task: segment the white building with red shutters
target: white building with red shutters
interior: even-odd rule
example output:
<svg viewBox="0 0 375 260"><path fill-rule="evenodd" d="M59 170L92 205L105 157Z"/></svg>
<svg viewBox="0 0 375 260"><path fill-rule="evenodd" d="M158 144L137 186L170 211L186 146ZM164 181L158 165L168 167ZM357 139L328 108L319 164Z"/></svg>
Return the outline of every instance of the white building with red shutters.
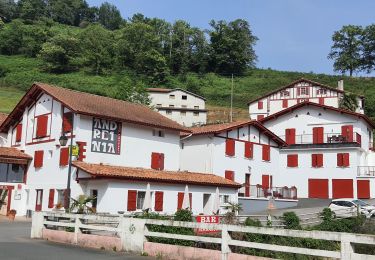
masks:
<svg viewBox="0 0 375 260"><path fill-rule="evenodd" d="M61 147L59 140L62 135L68 136L68 144L72 141L73 145L79 147L79 152L73 159L71 190L71 197L76 198L79 194L93 195L97 198L93 204L98 212L140 211L146 207L153 211L170 214L188 203L194 214L204 213L209 214L216 208L219 198L223 205L228 201L237 202L237 191L240 185L230 180L211 174L179 171L180 153L180 131L188 131L184 127L145 106L44 84L35 83L0 125L0 130L7 138L4 147L0 147L0 192L5 203L1 203L1 210L5 212L15 208L18 215L24 215L29 210L53 210L58 205L63 205L67 185L69 157L68 146ZM185 198L190 197L189 202Z"/></svg>
<svg viewBox="0 0 375 260"><path fill-rule="evenodd" d="M242 184L243 186L239 191L239 198L264 198L269 196L271 191L271 187L276 188L273 176L277 175L279 171L280 160L279 153L280 149L286 145L285 142L258 122L254 120L248 120L244 121L204 126L191 128L192 133L181 138L182 145L181 152L181 169L185 170L203 172L212 172L226 178ZM297 199L297 190L293 187L293 181L285 187L281 186L279 188L280 195L279 198L290 199Z"/></svg>
<svg viewBox="0 0 375 260"><path fill-rule="evenodd" d="M279 162L278 171L274 173L273 180L275 186L293 185L297 187L299 198L371 198L375 197L375 182L373 169L374 162L373 141L373 130L375 126L368 117L362 114L340 109L311 102L303 102L286 109L260 120L265 127L284 140L288 144L279 150Z"/></svg>
<svg viewBox="0 0 375 260"><path fill-rule="evenodd" d="M332 107L339 108L340 102L344 96L344 84L341 79L338 83L338 87L335 88L316 82L302 78L298 80L264 95L248 103L250 118L258 120L271 115L305 101L311 102ZM360 113L364 113L364 97L358 96L357 101L358 106L356 112Z"/></svg>

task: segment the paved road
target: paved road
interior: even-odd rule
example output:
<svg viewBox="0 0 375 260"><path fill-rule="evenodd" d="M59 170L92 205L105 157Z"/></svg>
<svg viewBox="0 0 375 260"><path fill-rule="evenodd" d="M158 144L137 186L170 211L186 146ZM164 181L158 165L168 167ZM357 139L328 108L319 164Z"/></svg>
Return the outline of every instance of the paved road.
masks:
<svg viewBox="0 0 375 260"><path fill-rule="evenodd" d="M9 260L61 260L73 260L77 259L82 260L100 260L104 259L113 260L125 260L129 259L140 260L148 260L153 258L127 254L123 253L88 249L63 244L59 244L41 240L30 239L30 232L31 222L10 222L2 220L0 222L0 259Z"/></svg>

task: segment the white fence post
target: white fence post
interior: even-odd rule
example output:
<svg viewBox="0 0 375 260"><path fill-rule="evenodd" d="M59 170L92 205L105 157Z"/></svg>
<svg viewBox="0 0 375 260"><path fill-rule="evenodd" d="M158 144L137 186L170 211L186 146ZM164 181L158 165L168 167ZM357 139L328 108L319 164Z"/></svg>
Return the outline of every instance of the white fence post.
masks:
<svg viewBox="0 0 375 260"><path fill-rule="evenodd" d="M231 251L230 246L229 248L229 243L231 239L231 238L228 232L227 225L222 225L222 231L221 229L222 234L222 238L221 249L222 260L226 260L228 259L228 255Z"/></svg>
<svg viewBox="0 0 375 260"><path fill-rule="evenodd" d="M140 253L144 252L145 230L145 226L146 220L142 219L130 218L120 217L119 220L120 221L119 226L121 228L120 232L119 232L122 244L122 248L124 251L128 251Z"/></svg>
<svg viewBox="0 0 375 260"><path fill-rule="evenodd" d="M347 235L343 234L341 236L340 246L341 244L341 259L352 259L352 255L354 252L353 248L351 244L351 237Z"/></svg>
<svg viewBox="0 0 375 260"><path fill-rule="evenodd" d="M32 217L31 235L31 238L42 238L43 223L44 217L43 212L33 212Z"/></svg>
<svg viewBox="0 0 375 260"><path fill-rule="evenodd" d="M74 225L75 223L74 228L74 244L78 244L78 234L81 233L80 228L80 216L82 215L76 215L74 218Z"/></svg>

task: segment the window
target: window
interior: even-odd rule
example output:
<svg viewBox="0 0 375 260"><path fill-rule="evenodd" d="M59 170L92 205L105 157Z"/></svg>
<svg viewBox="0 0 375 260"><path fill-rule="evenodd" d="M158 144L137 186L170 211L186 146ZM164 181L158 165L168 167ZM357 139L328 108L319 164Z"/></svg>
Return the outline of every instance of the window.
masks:
<svg viewBox="0 0 375 260"><path fill-rule="evenodd" d="M48 136L47 135L47 131L48 119L48 115L41 115L43 116L38 116L37 119L36 134L36 138L40 138Z"/></svg>
<svg viewBox="0 0 375 260"><path fill-rule="evenodd" d="M41 168L43 165L43 161L44 151L35 151L34 156L34 167L37 168Z"/></svg>
<svg viewBox="0 0 375 260"><path fill-rule="evenodd" d="M136 208L142 210L145 198L146 192L142 191L138 191L137 194L137 204Z"/></svg>
<svg viewBox="0 0 375 260"><path fill-rule="evenodd" d="M249 158L247 159L253 158L253 147L254 147L253 143L249 142L245 142L245 149L244 154L245 158Z"/></svg>
<svg viewBox="0 0 375 260"><path fill-rule="evenodd" d="M67 147L65 147L60 149L60 166L67 166L69 162L69 148Z"/></svg>
<svg viewBox="0 0 375 260"><path fill-rule="evenodd" d="M194 111L193 114L195 116L199 116L199 112Z"/></svg>
<svg viewBox="0 0 375 260"><path fill-rule="evenodd" d="M187 95L182 95L182 100L187 100Z"/></svg>
<svg viewBox="0 0 375 260"><path fill-rule="evenodd" d="M162 153L157 153L153 152L151 155L151 168L157 170L164 170L164 154Z"/></svg>
<svg viewBox="0 0 375 260"><path fill-rule="evenodd" d="M8 164L4 163L0 163L0 182L18 183L22 183L23 181L24 175L24 171L16 164L10 164L8 167Z"/></svg>
<svg viewBox="0 0 375 260"><path fill-rule="evenodd" d="M288 154L287 157L287 167L298 167L298 154Z"/></svg>
<svg viewBox="0 0 375 260"><path fill-rule="evenodd" d="M234 171L232 171L226 170L225 173L225 179L227 179L233 181L234 181Z"/></svg>
<svg viewBox="0 0 375 260"><path fill-rule="evenodd" d="M57 193L57 201L56 205L58 205L62 207L64 204L64 191L66 190L62 189L58 189L56 193Z"/></svg>
<svg viewBox="0 0 375 260"><path fill-rule="evenodd" d="M154 207L155 211L163 211L163 197L164 193L160 191L156 191L155 194L155 205Z"/></svg>
<svg viewBox="0 0 375 260"><path fill-rule="evenodd" d="M258 101L258 109L263 109L263 101Z"/></svg>
<svg viewBox="0 0 375 260"><path fill-rule="evenodd" d="M262 120L264 117L264 115L257 115L257 121Z"/></svg>
<svg viewBox="0 0 375 260"><path fill-rule="evenodd" d="M219 195L220 200L220 204L228 204L230 202L229 195Z"/></svg>
<svg viewBox="0 0 375 260"><path fill-rule="evenodd" d="M327 91L327 89L321 88L320 89L316 89L318 90L316 91L317 95L326 95Z"/></svg>
<svg viewBox="0 0 375 260"><path fill-rule="evenodd" d="M317 168L323 167L323 154L312 154L312 167Z"/></svg>
<svg viewBox="0 0 375 260"><path fill-rule="evenodd" d="M169 115L173 114L172 113L172 111L170 110L166 110L166 114Z"/></svg>
<svg viewBox="0 0 375 260"><path fill-rule="evenodd" d="M184 192L178 192L177 201L177 209L182 209L182 207L184 196ZM190 206L190 210L192 207L192 193L189 193L189 198Z"/></svg>
<svg viewBox="0 0 375 260"><path fill-rule="evenodd" d="M169 95L170 100L171 99L175 99L175 95Z"/></svg>
<svg viewBox="0 0 375 260"><path fill-rule="evenodd" d="M186 116L186 111L180 111L180 115L182 116Z"/></svg>
<svg viewBox="0 0 375 260"><path fill-rule="evenodd" d="M282 101L282 108L287 108L288 106L288 101L289 100L285 99L283 100Z"/></svg>
<svg viewBox="0 0 375 260"><path fill-rule="evenodd" d="M280 96L283 97L289 97L290 93L288 90L284 90L280 92Z"/></svg>
<svg viewBox="0 0 375 260"><path fill-rule="evenodd" d="M227 139L225 145L225 154L228 156L235 156L235 140L231 139Z"/></svg>
<svg viewBox="0 0 375 260"><path fill-rule="evenodd" d="M194 106L194 109L199 109L199 106Z"/></svg>
<svg viewBox="0 0 375 260"><path fill-rule="evenodd" d="M174 108L174 105L169 105L170 108Z"/></svg>
<svg viewBox="0 0 375 260"><path fill-rule="evenodd" d="M98 190L94 189L95 190L91 190L90 195L93 199L94 198L92 202L92 206L93 208L97 208L98 192Z"/></svg>
<svg viewBox="0 0 375 260"><path fill-rule="evenodd" d="M73 113L71 112L65 112L63 115L63 126L62 126L64 134L65 133L67 133L72 131L73 121Z"/></svg>
<svg viewBox="0 0 375 260"><path fill-rule="evenodd" d="M326 104L325 103L325 101L323 97L319 97L318 101L319 99L319 104L322 105Z"/></svg>
<svg viewBox="0 0 375 260"><path fill-rule="evenodd" d="M337 156L337 166L340 167L348 167L350 166L350 162L349 153L338 153Z"/></svg>
<svg viewBox="0 0 375 260"><path fill-rule="evenodd" d="M18 124L16 128L16 137L15 141L18 142L20 142L22 137L22 124Z"/></svg>
<svg viewBox="0 0 375 260"><path fill-rule="evenodd" d="M262 160L265 161L270 161L270 146L268 145L262 145Z"/></svg>
<svg viewBox="0 0 375 260"><path fill-rule="evenodd" d="M183 105L180 107L184 108L187 108L187 105Z"/></svg>
<svg viewBox="0 0 375 260"><path fill-rule="evenodd" d="M165 137L165 132L161 130L153 129L153 136L164 137Z"/></svg>
<svg viewBox="0 0 375 260"><path fill-rule="evenodd" d="M156 107L162 107L162 104L156 104Z"/></svg>
<svg viewBox="0 0 375 260"><path fill-rule="evenodd" d="M297 90L297 95L308 95L309 93L309 88L307 87L299 87Z"/></svg>
<svg viewBox="0 0 375 260"><path fill-rule="evenodd" d="M48 208L52 208L54 207L54 203L55 189L50 189L49 192L48 204Z"/></svg>

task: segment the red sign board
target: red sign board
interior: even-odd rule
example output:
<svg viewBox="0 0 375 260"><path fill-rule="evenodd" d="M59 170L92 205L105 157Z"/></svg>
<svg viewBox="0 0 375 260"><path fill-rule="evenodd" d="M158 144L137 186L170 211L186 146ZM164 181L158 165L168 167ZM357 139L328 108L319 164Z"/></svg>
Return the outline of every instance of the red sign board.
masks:
<svg viewBox="0 0 375 260"><path fill-rule="evenodd" d="M201 215L196 217L196 221L199 223L204 223L219 224L220 222L220 217L218 216L205 216ZM197 234L214 233L219 232L219 230L209 229L197 229L196 232Z"/></svg>

